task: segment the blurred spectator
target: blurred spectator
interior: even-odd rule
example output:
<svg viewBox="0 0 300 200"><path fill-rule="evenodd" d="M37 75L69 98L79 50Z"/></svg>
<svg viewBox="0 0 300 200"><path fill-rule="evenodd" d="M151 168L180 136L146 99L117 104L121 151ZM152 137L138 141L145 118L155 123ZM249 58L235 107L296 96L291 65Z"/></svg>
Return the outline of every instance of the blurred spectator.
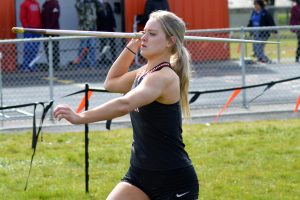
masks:
<svg viewBox="0 0 300 200"><path fill-rule="evenodd" d="M157 10L164 10L169 11L169 7L168 0L147 0L145 4L144 11L144 15L139 17L138 22L139 20L139 24L143 24L143 25L148 21L150 13Z"/></svg>
<svg viewBox="0 0 300 200"><path fill-rule="evenodd" d="M114 32L116 31L116 24L114 15L113 10L108 0L99 0L99 6L97 10L97 31L101 31ZM100 43L100 46L102 50L102 53L104 53L104 49L102 49L106 46L109 46L112 57L111 61L112 60L115 60L116 56L115 39L111 38L101 38L99 39Z"/></svg>
<svg viewBox="0 0 300 200"><path fill-rule="evenodd" d="M300 0L295 0L293 1L297 3L292 7L291 12L290 25L300 25ZM292 31L296 33L297 37L297 47L296 51L295 62L299 62L300 52L300 29L292 29Z"/></svg>
<svg viewBox="0 0 300 200"><path fill-rule="evenodd" d="M46 29L60 29L59 19L60 15L60 8L58 0L46 0L43 5L42 8L42 20L43 28ZM53 44L53 66L56 70L57 69L59 68L60 58L59 45L59 41L56 40L52 42ZM47 56L47 58L49 61L48 42L45 42L44 44L44 48ZM43 36L48 37L50 36L45 34L46 35ZM58 36L56 35L51 35L54 36Z"/></svg>
<svg viewBox="0 0 300 200"><path fill-rule="evenodd" d="M38 1L34 0L25 0L21 3L20 10L20 19L21 23L24 28L42 28L42 25L40 7ZM27 72L32 71L36 71L37 69L36 68L35 61L38 60L38 52L40 43L38 42L24 42L24 47L23 62L21 67L21 71ZM24 34L24 38L34 38L42 36L40 34L36 34L25 32Z"/></svg>
<svg viewBox="0 0 300 200"><path fill-rule="evenodd" d="M268 6L268 10L271 16L274 18L275 4L275 0L265 0L265 2Z"/></svg>
<svg viewBox="0 0 300 200"><path fill-rule="evenodd" d="M251 14L250 21L249 19L248 27L260 27L271 26L275 26L275 24L274 20L267 10L265 8L265 4L263 0L255 0L254 3L254 7L255 7ZM265 48L265 44L259 43L253 43L253 50L258 62L267 63L271 63L271 61L265 54L264 50ZM252 31L251 34L255 40L267 41L270 36L270 31Z"/></svg>
<svg viewBox="0 0 300 200"><path fill-rule="evenodd" d="M160 10L164 10L168 11L170 10L168 0L146 0L145 6L144 9L144 14L142 15L138 15L136 21L137 19L137 26L135 32L142 31L144 30L144 27L146 23L149 19L150 14L155 11ZM146 60L141 56L140 55L138 51L138 59L140 63L141 64L146 62Z"/></svg>
<svg viewBox="0 0 300 200"><path fill-rule="evenodd" d="M96 31L96 22L97 18L96 9L98 8L99 4L98 0L76 0L75 7L77 11L79 23L79 27L81 30L90 31ZM72 62L75 64L79 64L80 67L95 67L97 66L96 57L96 39L92 38L93 39L82 39L80 42L80 50L78 54L78 56L75 61Z"/></svg>

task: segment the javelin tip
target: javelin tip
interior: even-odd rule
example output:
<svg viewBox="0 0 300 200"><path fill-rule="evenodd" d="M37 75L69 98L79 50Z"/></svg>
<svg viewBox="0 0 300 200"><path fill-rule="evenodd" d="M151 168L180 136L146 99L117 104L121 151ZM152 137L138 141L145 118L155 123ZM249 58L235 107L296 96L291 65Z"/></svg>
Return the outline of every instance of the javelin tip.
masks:
<svg viewBox="0 0 300 200"><path fill-rule="evenodd" d="M12 30L12 32L18 34L16 33L23 34L24 32L24 28L17 27L13 27Z"/></svg>

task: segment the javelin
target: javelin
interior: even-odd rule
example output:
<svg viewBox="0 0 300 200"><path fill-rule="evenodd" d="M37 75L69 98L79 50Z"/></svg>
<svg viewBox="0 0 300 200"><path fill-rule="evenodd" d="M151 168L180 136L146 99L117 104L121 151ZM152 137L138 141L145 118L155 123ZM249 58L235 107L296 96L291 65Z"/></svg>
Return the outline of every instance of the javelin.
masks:
<svg viewBox="0 0 300 200"><path fill-rule="evenodd" d="M107 32L91 31L67 30L45 29L24 28L22 27L13 27L11 32L22 34L26 32L41 34L52 35L59 35L80 36L93 36L101 38L132 38L137 39L141 38L143 34L141 33L137 33L115 32ZM252 40L239 39L225 38L208 37L192 36L184 36L184 40L189 41L200 41L213 42L244 43L264 43L275 44L279 44L279 42L266 41Z"/></svg>

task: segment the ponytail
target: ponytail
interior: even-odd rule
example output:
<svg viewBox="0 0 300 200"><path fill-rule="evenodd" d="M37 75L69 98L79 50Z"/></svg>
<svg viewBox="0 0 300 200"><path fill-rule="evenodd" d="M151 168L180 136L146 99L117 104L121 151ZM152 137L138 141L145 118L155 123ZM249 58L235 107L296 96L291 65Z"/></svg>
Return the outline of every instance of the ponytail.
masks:
<svg viewBox="0 0 300 200"><path fill-rule="evenodd" d="M183 46L181 46L180 50L175 54L172 56L171 61L171 65L174 67L175 71L179 77L180 81L180 95L181 99L180 102L184 117L190 117L190 110L188 98L189 85L190 73L190 55L187 49Z"/></svg>
<svg viewBox="0 0 300 200"><path fill-rule="evenodd" d="M167 38L175 37L176 39L172 51L171 61L170 61L173 68L179 77L180 81L180 98L181 96L180 102L181 108L183 112L184 117L190 117L190 110L188 98L189 85L190 71L190 55L186 48L183 46L184 41L185 31L186 29L184 21L177 16L173 13L167 11L163 11L159 10L150 14L150 18L154 18L160 22L163 28Z"/></svg>

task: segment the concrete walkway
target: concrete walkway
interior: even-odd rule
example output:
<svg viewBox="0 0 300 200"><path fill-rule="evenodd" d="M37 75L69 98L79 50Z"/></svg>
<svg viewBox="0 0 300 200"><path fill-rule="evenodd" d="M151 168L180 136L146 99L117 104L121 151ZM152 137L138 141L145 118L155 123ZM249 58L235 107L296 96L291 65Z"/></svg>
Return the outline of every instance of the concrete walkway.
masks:
<svg viewBox="0 0 300 200"><path fill-rule="evenodd" d="M273 105L258 105L252 106L248 108L238 107L228 107L220 116L216 121L216 115L220 112L221 108L210 108L194 109L190 111L192 115L190 120L182 122L185 124L205 124L209 126L214 123L235 122L255 121L260 120L274 120L278 119L282 120L291 119L296 119L300 117L300 112L294 112L295 104L275 104ZM73 125L63 120L59 122L55 120L48 120L50 119L44 121L43 128L43 132L54 132L52 133L66 132L66 130L69 132L84 132L84 125ZM22 120L19 127L13 128L10 123L15 124L15 121L6 121L5 127L11 127L0 131L3 133L23 132L27 131L32 132L32 118L28 118ZM125 116L117 118L113 120L111 125L111 129L131 128L131 125L129 115L125 115ZM106 131L105 124L107 122L97 122L89 125L89 131L99 130ZM40 124L37 122L37 126Z"/></svg>

